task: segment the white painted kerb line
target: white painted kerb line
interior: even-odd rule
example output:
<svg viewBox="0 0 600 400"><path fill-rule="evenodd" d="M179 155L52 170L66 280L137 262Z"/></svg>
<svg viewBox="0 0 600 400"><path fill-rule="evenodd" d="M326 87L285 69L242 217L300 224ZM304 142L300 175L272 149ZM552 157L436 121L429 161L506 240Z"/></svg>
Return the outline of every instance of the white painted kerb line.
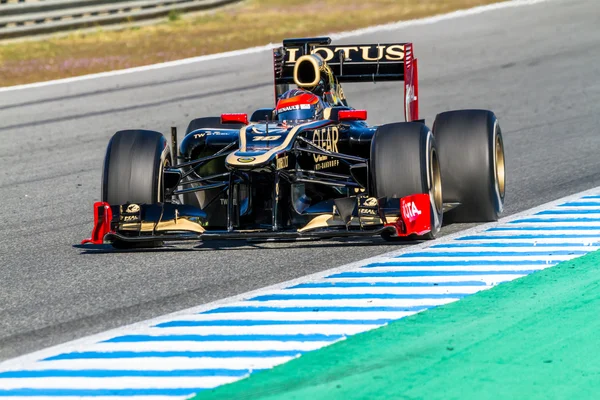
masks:
<svg viewBox="0 0 600 400"><path fill-rule="evenodd" d="M599 187L501 220L416 246L407 246L393 252L177 313L92 336L5 362L0 364L0 397L125 397L158 396L180 398L244 378L256 370L271 368L355 334L370 330L423 310L456 301L477 292L594 251L600 246L600 233L585 225L574 225L565 233L562 224L578 220L583 215L600 214ZM547 219L538 226L524 226L527 220L560 214L560 220ZM498 240L497 232L503 232L502 240ZM519 228L505 231L508 226ZM572 240L560 240L566 235Z"/></svg>

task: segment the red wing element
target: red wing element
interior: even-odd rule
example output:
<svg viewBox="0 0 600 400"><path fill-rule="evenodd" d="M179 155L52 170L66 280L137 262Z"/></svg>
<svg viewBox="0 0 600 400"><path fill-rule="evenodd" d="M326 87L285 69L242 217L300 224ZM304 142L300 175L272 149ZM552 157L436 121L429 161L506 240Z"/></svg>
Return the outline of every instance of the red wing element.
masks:
<svg viewBox="0 0 600 400"><path fill-rule="evenodd" d="M367 111L365 110L340 110L338 113L338 119L341 121L357 121L355 120L365 121L367 118Z"/></svg>
<svg viewBox="0 0 600 400"><path fill-rule="evenodd" d="M221 123L224 124L237 123L241 123L245 125L248 125L248 115L243 113L224 113L226 114L221 114Z"/></svg>
<svg viewBox="0 0 600 400"><path fill-rule="evenodd" d="M103 244L103 240L105 235L111 231L112 210L109 204L105 202L94 202L94 226L92 232L91 238L86 239L82 240L81 244L91 243L94 244Z"/></svg>
<svg viewBox="0 0 600 400"><path fill-rule="evenodd" d="M407 122L415 121L419 120L418 84L418 72L417 59L413 57L412 44L409 43L405 45L404 74L405 118Z"/></svg>
<svg viewBox="0 0 600 400"><path fill-rule="evenodd" d="M398 236L406 236L414 234L421 236L431 231L431 208L430 199L428 194L417 194L401 198L400 203L400 218L394 223L387 224L384 226L393 226L396 230Z"/></svg>

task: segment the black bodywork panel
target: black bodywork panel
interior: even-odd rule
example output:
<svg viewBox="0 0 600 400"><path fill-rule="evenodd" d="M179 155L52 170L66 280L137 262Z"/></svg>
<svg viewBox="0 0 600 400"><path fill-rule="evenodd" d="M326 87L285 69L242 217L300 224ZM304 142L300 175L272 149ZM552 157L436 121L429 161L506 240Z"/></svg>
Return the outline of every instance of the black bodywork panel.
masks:
<svg viewBox="0 0 600 400"><path fill-rule="evenodd" d="M176 131L172 131L171 152L174 156L173 164L162 171L166 203L114 205L100 202L95 204L95 226L91 242L98 243L104 238L108 242L194 239L263 237L326 237L363 234L370 235L390 233L396 236L415 233L407 231L401 215L401 199L376 199L372 184L370 162L371 142L378 128L363 121L367 114L353 114L339 83L350 82L404 81L404 112L407 121L418 119L416 59L412 56L412 43L348 45L332 46L330 38L301 38L284 40L283 46L273 50L275 100L293 83L305 88L309 84L294 78L294 66L300 57L319 59L322 64L323 79L314 93L321 97L326 106L321 119L289 126L278 121L272 108L261 108L242 119L247 124L227 126L224 119L213 127L207 126L187 132L178 145Z"/></svg>
<svg viewBox="0 0 600 400"><path fill-rule="evenodd" d="M311 216L333 211L333 199L368 192L368 165L365 161L369 156L371 140L376 129L361 121L344 121L324 120L318 122L319 127L307 126L295 130L296 126L282 126L275 122L262 121L242 128L247 144L244 151L240 151L237 144L240 140L240 129L201 129L188 133L180 143L180 153L182 162L189 162L218 154L229 146L236 147L235 153L224 151L221 156L196 165L182 168L183 175L187 175L181 182L187 182L204 177L216 176L205 182L185 184L187 189L203 185L224 182L234 168L226 163L226 157L230 154L236 154L238 160L251 159L284 145L282 149L274 152L270 162L263 165L241 165L236 172L240 182L236 184L233 208L235 214L233 228L259 228L272 224L272 207L275 176L279 175L279 188L282 201L278 211L278 220L282 228L304 226ZM226 229L229 197L225 187L216 187L208 190L181 193L185 203L201 207L207 214L207 229ZM344 159L342 155L351 155L351 159Z"/></svg>

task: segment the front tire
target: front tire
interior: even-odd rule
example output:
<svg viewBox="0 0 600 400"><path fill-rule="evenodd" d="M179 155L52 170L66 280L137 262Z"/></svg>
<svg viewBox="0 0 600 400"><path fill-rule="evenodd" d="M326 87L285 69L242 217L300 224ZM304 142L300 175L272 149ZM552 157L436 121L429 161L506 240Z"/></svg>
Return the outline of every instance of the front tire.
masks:
<svg viewBox="0 0 600 400"><path fill-rule="evenodd" d="M446 221L458 223L497 221L503 209L505 193L505 163L502 133L497 119L493 112L486 110L458 110L438 114L433 125L433 129L439 149L439 155L443 178L444 203L461 203L458 207L446 213Z"/></svg>
<svg viewBox="0 0 600 400"><path fill-rule="evenodd" d="M428 193L430 197L431 223L431 232L421 237L423 239L434 239L441 227L443 210L441 176L435 137L426 125L412 121L407 123L395 123L380 126L373 137L371 147L371 171L374 191L376 197L400 198L419 193ZM392 239L385 235L383 239Z"/></svg>
<svg viewBox="0 0 600 400"><path fill-rule="evenodd" d="M164 179L164 168L172 164L170 149L166 140L162 134L158 132L145 130L124 130L116 133L110 140L105 157L102 181L102 201L107 202L112 205L120 205L128 203L149 204L165 202ZM116 242L112 245L117 248L148 247L162 246L162 242L157 241L140 246L124 242Z"/></svg>

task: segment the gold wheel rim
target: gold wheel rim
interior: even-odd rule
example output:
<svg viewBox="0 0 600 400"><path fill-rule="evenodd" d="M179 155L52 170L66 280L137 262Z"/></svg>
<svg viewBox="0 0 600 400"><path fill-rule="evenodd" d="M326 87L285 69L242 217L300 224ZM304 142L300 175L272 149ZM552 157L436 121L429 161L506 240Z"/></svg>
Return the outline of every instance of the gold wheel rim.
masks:
<svg viewBox="0 0 600 400"><path fill-rule="evenodd" d="M431 195L433 199L434 205L436 209L436 213L440 213L443 207L442 186L440 167L439 162L436 151L432 148L431 157L431 169L432 173L431 190Z"/></svg>
<svg viewBox="0 0 600 400"><path fill-rule="evenodd" d="M504 198L505 190L505 158L503 145L502 140L499 134L496 134L495 147L495 156L496 160L495 167L495 171L499 194L501 198Z"/></svg>

